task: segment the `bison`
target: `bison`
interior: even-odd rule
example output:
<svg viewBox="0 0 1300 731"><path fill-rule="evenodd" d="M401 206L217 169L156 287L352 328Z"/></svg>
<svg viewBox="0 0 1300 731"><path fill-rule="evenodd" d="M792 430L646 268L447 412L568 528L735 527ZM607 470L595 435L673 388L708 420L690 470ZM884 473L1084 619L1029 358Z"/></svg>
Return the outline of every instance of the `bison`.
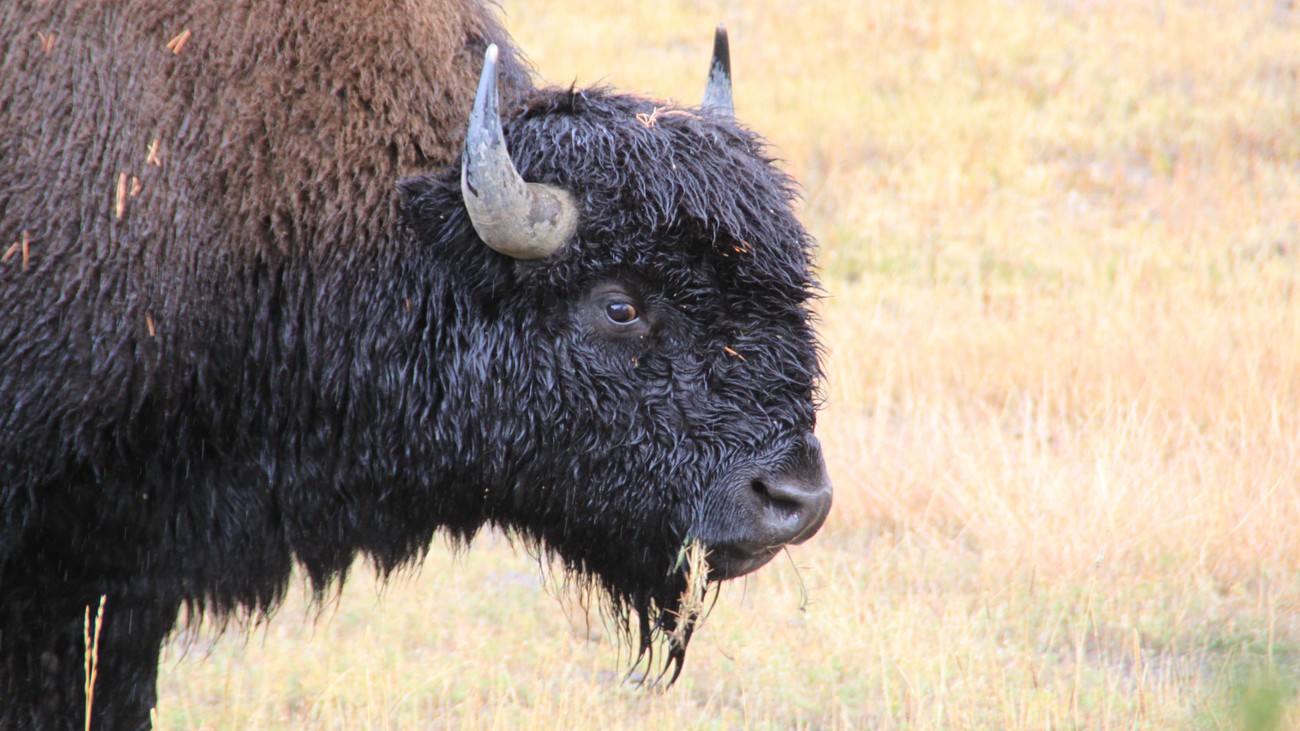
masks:
<svg viewBox="0 0 1300 731"><path fill-rule="evenodd" d="M359 554L386 572L420 558L437 532L466 543L487 525L507 529L598 588L643 655L671 632L663 671L680 672L690 628L677 619L686 579L679 558L688 542L707 546L711 581L745 575L820 528L832 495L814 427L821 370L809 302L817 295L810 238L792 209L797 187L772 161L761 138L733 119L725 36L718 37L704 104L694 108L602 88L542 88L489 10L475 0L405 0L354 7L350 0L11 0L0 11L0 586L0 728L148 728L160 648L182 610L219 617L272 611L299 565L317 592L340 586Z"/></svg>

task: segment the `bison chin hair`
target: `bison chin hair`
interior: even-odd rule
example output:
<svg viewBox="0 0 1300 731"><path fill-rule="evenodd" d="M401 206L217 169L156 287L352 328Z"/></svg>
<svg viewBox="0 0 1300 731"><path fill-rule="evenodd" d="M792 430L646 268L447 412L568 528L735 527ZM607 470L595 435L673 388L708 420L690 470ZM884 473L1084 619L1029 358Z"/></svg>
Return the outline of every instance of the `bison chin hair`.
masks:
<svg viewBox="0 0 1300 731"><path fill-rule="evenodd" d="M685 541L670 571L651 585L633 586L606 578L534 538L509 530L507 538L522 545L537 562L546 586L563 605L567 596L573 599L590 622L593 611L604 626L610 630L630 660L624 681L643 687L665 690L674 684L683 670L688 646L695 632L707 618L718 601L722 582L708 579L703 543Z"/></svg>

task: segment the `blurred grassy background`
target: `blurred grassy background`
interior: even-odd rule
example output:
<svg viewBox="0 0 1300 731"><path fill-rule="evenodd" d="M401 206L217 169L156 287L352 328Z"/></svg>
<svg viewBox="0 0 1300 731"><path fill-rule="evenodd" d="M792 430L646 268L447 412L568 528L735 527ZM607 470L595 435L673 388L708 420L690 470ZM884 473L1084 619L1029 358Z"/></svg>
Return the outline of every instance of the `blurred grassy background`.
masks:
<svg viewBox="0 0 1300 731"><path fill-rule="evenodd" d="M806 190L805 221L821 242L829 400L819 428L838 493L831 520L815 539L744 581L729 584L693 646L682 681L665 696L624 686L627 653L576 599L501 536L486 536L459 557L438 544L421 571L378 590L364 567L317 622L298 596L254 633L179 637L162 665L160 729L397 728L1007 728L1300 729L1300 262L1300 10L1278 1L1137 2L1046 0L791 2L504 2L505 22L548 82L608 83L694 103L701 95L714 23L731 29L738 116L768 136Z"/></svg>

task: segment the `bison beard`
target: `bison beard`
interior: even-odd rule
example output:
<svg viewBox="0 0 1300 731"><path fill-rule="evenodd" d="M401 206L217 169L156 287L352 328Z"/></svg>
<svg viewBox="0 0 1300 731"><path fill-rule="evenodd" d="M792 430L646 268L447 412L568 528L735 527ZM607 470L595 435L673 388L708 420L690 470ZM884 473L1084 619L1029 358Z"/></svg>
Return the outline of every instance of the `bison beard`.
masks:
<svg viewBox="0 0 1300 731"><path fill-rule="evenodd" d="M506 528L600 587L644 656L675 626L685 579L678 560L686 542L703 541L716 580L745 574L818 529L829 506L829 483L813 431L820 358L809 318L811 241L791 210L795 187L771 162L760 139L729 116L730 96L711 86L702 110L599 89L532 89L490 16L475 3L430 4L434 19L373 13L342 30L319 5L196 3L184 13L160 2L19 4L0 13L0 124L17 132L0 140L0 243L20 241L23 253L0 264L0 698L0 728L70 728L84 725L86 615L104 602L93 710L95 728L148 728L160 648L182 609L221 616L272 611L300 564L319 594L341 584L360 553L385 573L421 557L437 531L467 543L484 525ZM504 143L521 179L559 189L576 210L576 228L548 257L515 259L485 246L454 163L473 95L456 69L431 69L429 46L475 60L490 42L503 43ZM291 25L298 33L204 44L204 31L223 24L254 34ZM690 627L670 640L663 670L680 673ZM367 33L407 46L351 59ZM183 49L162 42L179 26L196 29Z"/></svg>

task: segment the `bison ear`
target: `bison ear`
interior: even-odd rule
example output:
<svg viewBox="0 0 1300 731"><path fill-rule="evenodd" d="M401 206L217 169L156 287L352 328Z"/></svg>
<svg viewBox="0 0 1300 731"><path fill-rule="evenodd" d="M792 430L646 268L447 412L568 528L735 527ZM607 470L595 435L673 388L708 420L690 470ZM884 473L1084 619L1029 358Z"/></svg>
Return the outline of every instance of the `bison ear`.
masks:
<svg viewBox="0 0 1300 731"><path fill-rule="evenodd" d="M734 111L729 43L725 26L719 24L716 29L713 52L705 93L701 107L708 108L728 117L734 117Z"/></svg>
<svg viewBox="0 0 1300 731"><path fill-rule="evenodd" d="M483 242L496 251L516 259L539 259L557 252L576 230L577 210L571 195L563 189L545 184L525 182L513 164L505 144L499 112L496 72L498 49L495 44L488 46L466 137L462 160L461 187L465 205L474 228Z"/></svg>
<svg viewBox="0 0 1300 731"><path fill-rule="evenodd" d="M431 189L432 185L427 175L416 175L399 179L397 183L397 190L399 210L405 211L409 209L411 205Z"/></svg>

